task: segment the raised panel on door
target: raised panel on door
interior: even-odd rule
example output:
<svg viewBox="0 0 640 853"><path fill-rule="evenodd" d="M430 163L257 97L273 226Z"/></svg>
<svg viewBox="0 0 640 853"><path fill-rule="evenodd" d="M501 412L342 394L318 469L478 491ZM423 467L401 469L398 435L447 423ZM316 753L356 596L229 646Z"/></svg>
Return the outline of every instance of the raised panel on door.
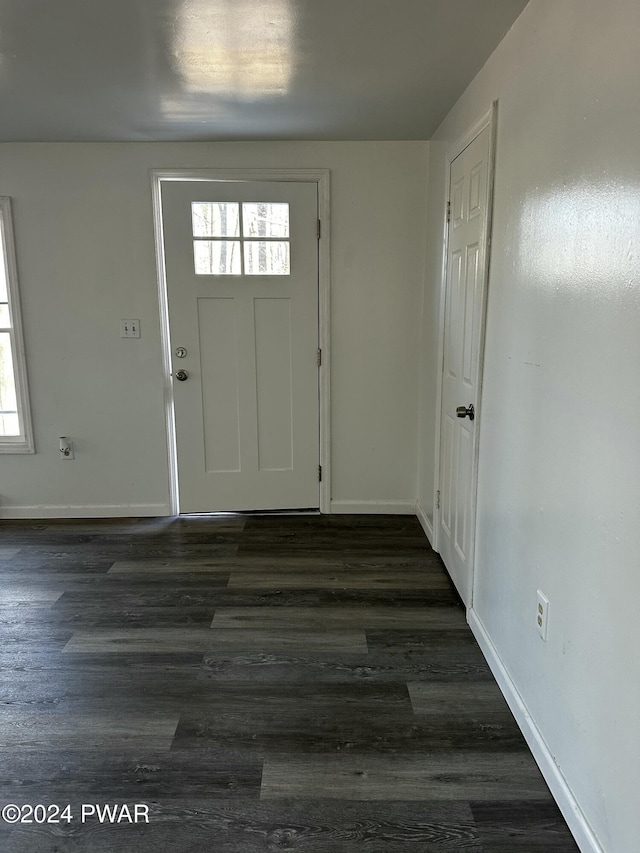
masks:
<svg viewBox="0 0 640 853"><path fill-rule="evenodd" d="M476 313L479 309L478 301L478 282L480 253L478 243L472 243L466 247L466 266L464 280L464 295L461 301L461 314L458 319L458 324L464 333L461 348L462 365L461 376L464 385L469 390L473 389L475 378L477 351L475 344L476 318Z"/></svg>
<svg viewBox="0 0 640 853"><path fill-rule="evenodd" d="M451 253L450 269L446 294L446 315L445 324L446 328L445 343L445 373L449 381L455 381L460 372L460 364L461 356L459 344L460 333L459 322L460 290L462 277L463 259L464 255L462 251L456 251Z"/></svg>
<svg viewBox="0 0 640 853"><path fill-rule="evenodd" d="M446 416L443 420L442 438L441 489L442 496L441 503L441 524L446 536L450 537L453 526L454 512L453 501L456 493L453 488L454 470L454 446L456 425L452 417Z"/></svg>
<svg viewBox="0 0 640 853"><path fill-rule="evenodd" d="M451 217L454 230L458 228L464 223L465 217L465 176L463 175L452 183L451 198Z"/></svg>
<svg viewBox="0 0 640 853"><path fill-rule="evenodd" d="M255 349L256 373L258 449L258 468L262 471L289 471L293 469L293 402L291 300L280 298L256 298L254 302Z"/></svg>
<svg viewBox="0 0 640 853"><path fill-rule="evenodd" d="M484 179L486 162L482 159L470 169L469 176L469 202L468 206L469 216L469 220L483 215L483 209L482 205L485 194L483 191L485 186Z"/></svg>
<svg viewBox="0 0 640 853"><path fill-rule="evenodd" d="M455 518L453 528L453 543L457 554L462 561L467 560L468 552L469 515L471 510L469 498L470 481L468 473L472 460L472 438L471 431L463 424L458 424L456 440L456 479L454 484Z"/></svg>
<svg viewBox="0 0 640 853"><path fill-rule="evenodd" d="M199 386L202 402L204 446L204 468L209 473L236 472L241 471L240 441L240 416L239 411L236 306L234 300L228 297L216 298L197 298L198 318L198 338L200 350L200 381Z"/></svg>

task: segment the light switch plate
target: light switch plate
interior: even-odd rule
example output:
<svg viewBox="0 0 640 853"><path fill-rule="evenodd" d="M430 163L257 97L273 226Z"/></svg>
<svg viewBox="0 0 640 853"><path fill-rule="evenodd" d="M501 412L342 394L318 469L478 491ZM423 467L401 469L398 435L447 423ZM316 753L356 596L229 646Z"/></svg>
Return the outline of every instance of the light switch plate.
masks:
<svg viewBox="0 0 640 853"><path fill-rule="evenodd" d="M122 319L120 322L120 338L140 338L140 321L137 319Z"/></svg>

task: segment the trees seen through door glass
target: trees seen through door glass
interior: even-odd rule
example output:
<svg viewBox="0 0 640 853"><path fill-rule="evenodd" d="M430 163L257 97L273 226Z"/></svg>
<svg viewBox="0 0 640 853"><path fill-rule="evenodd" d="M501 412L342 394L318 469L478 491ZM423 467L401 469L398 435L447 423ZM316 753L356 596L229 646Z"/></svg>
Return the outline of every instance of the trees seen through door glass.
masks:
<svg viewBox="0 0 640 853"><path fill-rule="evenodd" d="M271 238L289 238L289 205L285 203L255 203L243 203L242 207L243 219L243 234L245 238L254 238L258 237Z"/></svg>
<svg viewBox="0 0 640 853"><path fill-rule="evenodd" d="M192 202L192 226L195 274L200 275L290 275L289 208L288 203L246 202L241 204L234 202Z"/></svg>

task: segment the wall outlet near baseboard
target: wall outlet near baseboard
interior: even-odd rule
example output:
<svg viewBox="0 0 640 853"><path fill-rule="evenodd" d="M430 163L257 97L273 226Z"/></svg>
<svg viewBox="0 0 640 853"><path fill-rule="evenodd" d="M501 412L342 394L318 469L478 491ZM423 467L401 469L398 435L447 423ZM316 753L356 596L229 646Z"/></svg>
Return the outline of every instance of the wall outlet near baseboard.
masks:
<svg viewBox="0 0 640 853"><path fill-rule="evenodd" d="M537 596L536 628L542 640L546 642L547 638L549 611L550 604L546 596L538 588Z"/></svg>

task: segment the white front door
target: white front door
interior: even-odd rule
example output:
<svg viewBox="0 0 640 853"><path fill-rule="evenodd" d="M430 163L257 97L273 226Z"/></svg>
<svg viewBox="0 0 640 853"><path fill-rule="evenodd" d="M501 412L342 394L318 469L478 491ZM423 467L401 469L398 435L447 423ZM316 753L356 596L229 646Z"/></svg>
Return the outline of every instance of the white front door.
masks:
<svg viewBox="0 0 640 853"><path fill-rule="evenodd" d="M162 181L161 196L170 337L180 512L195 512L314 508L319 506L318 302L317 183L293 182L185 181Z"/></svg>
<svg viewBox="0 0 640 853"><path fill-rule="evenodd" d="M488 215L490 128L486 127L451 163L449 192L450 206L447 252L443 369L440 436L440 500L438 549L462 599L467 605L471 605L475 520L476 451L478 424L475 414L479 407L480 366L486 268L485 259Z"/></svg>

